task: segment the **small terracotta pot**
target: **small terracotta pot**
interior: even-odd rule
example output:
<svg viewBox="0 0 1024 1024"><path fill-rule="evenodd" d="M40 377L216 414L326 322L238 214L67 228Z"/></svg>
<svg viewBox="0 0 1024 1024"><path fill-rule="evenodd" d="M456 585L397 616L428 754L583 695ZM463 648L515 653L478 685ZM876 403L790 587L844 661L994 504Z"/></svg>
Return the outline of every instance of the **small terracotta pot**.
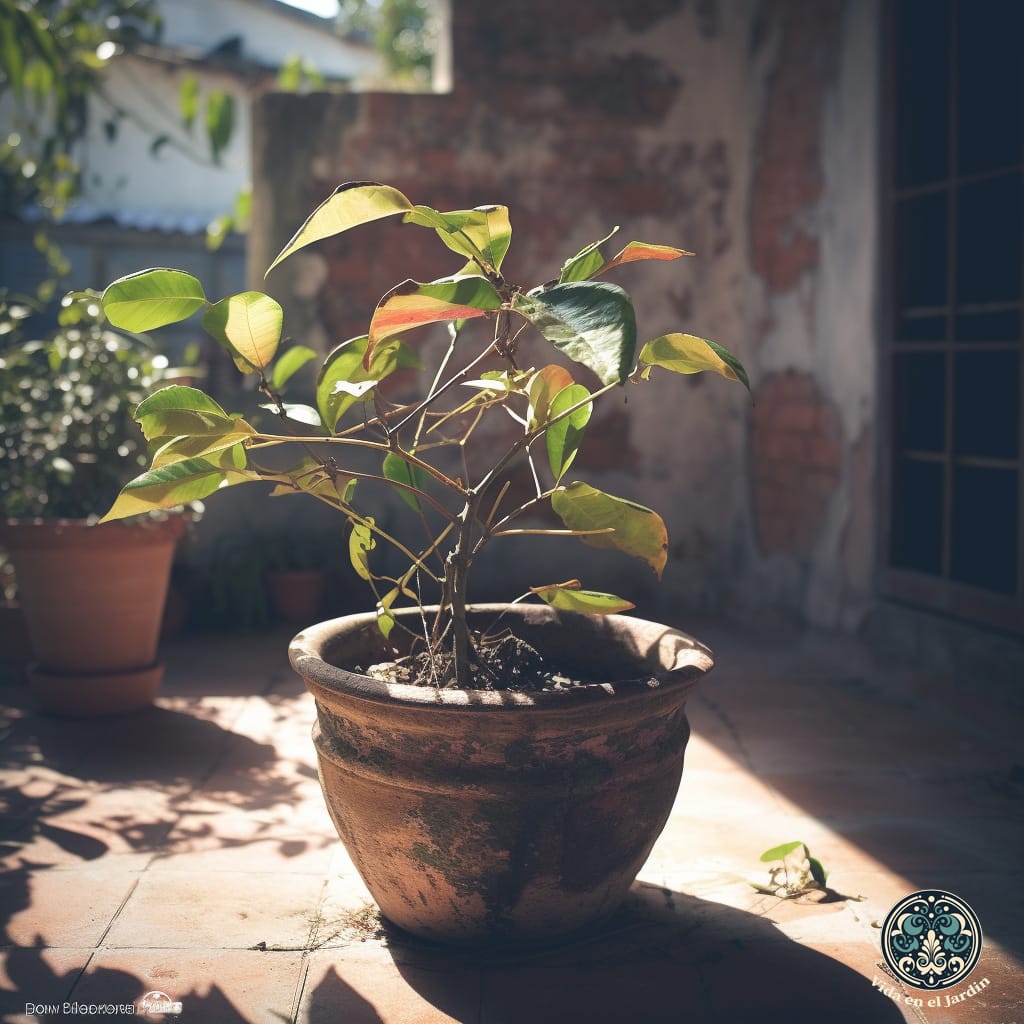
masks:
<svg viewBox="0 0 1024 1024"><path fill-rule="evenodd" d="M0 521L0 541L9 551L14 567L38 675L65 680L77 676L85 686L91 678L137 674L151 681L156 667L156 653L175 544L187 526L187 517L175 515L168 518L94 524L78 521ZM68 708L61 708L55 696L60 688L50 687L44 701L49 709L77 715L81 700L77 697ZM110 711L126 710L120 698ZM100 714L98 702L85 714Z"/></svg>
<svg viewBox="0 0 1024 1024"><path fill-rule="evenodd" d="M298 624L314 621L320 612L326 585L326 577L323 571L317 569L268 571L265 576L268 595L275 614L286 622Z"/></svg>
<svg viewBox="0 0 1024 1024"><path fill-rule="evenodd" d="M135 711L149 706L155 697L164 672L164 664L160 662L142 669L122 672L86 674L65 674L47 671L36 665L28 666L26 674L33 693L42 710L55 714L79 717L94 717Z"/></svg>
<svg viewBox="0 0 1024 1024"><path fill-rule="evenodd" d="M420 936L447 943L525 944L552 941L612 913L623 899L667 821L678 787L689 730L684 708L687 695L713 663L709 650L690 637L667 627L624 616L592 617L561 613L545 607L478 606L471 617L478 628L497 618L554 662L602 683L542 693L445 690L381 682L343 667L366 665L389 657L373 613L325 621L297 635L290 648L291 662L315 697L319 720L313 732L325 798L339 835L386 918ZM418 611L401 612L411 629L419 628Z"/></svg>

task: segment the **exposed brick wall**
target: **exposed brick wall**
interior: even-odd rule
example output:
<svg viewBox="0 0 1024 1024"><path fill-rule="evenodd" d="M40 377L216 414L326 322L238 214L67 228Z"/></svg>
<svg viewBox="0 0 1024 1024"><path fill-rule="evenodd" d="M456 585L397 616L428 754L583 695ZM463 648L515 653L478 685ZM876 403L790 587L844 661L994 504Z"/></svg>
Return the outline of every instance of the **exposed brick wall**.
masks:
<svg viewBox="0 0 1024 1024"><path fill-rule="evenodd" d="M766 7L778 22L781 38L775 69L769 77L759 134L751 220L751 253L753 266L774 292L787 291L795 287L804 271L818 264L818 240L801 218L821 199L823 180L820 159L820 128L825 89L836 69L843 0L781 0Z"/></svg>
<svg viewBox="0 0 1024 1024"><path fill-rule="evenodd" d="M839 421L835 408L824 400L813 379L808 375L791 371L770 377L757 389L752 417L750 442L756 531L759 547L765 555L784 553L805 557L809 554L823 522L828 502L840 478L842 458Z"/></svg>
<svg viewBox="0 0 1024 1024"><path fill-rule="evenodd" d="M717 339L741 356L758 385L752 412L742 393L708 374L684 380L660 374L643 389L628 389L629 407L610 402L594 416L577 467L593 484L652 505L666 517L675 561L665 575L669 587L675 572L686 595L723 593L742 577L760 597L802 610L812 573L845 572L871 534L862 522L842 533L847 501L870 519L870 450L849 494L850 459L841 430L857 423L819 355L830 342L820 286L828 241L821 225L843 220L843 208L829 202L823 119L843 45L847 0L765 0L749 5L706 0L522 0L506 5L451 0L454 91L448 95L266 96L256 121L256 217L252 263L264 267L314 205L343 180L376 179L395 185L416 202L447 210L500 201L511 209L514 237L505 268L509 279L529 286L555 276L564 258L619 223L621 245L633 238L683 245L698 257L667 266L623 268L614 278L636 297L642 341L664 331L685 330ZM388 220L357 229L284 263L271 277L290 323L318 331L321 348L362 332L381 293L404 276L426 281L458 269L431 233ZM543 343L522 354L523 365L543 365L555 356ZM306 268L323 284L302 292L297 281ZM417 348L435 345L428 330L409 338ZM530 474L522 467L514 486L530 494ZM826 540L846 535L849 549Z"/></svg>

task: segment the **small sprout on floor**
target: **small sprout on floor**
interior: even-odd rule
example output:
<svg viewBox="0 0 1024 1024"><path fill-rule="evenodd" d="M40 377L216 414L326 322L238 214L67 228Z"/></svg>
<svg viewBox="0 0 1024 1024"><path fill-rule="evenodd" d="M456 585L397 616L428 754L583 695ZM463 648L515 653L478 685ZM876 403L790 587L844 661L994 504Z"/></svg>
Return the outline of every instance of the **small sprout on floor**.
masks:
<svg viewBox="0 0 1024 1024"><path fill-rule="evenodd" d="M766 884L748 883L757 891L763 894L776 896L785 899L794 898L816 890L828 893L826 882L828 875L820 860L812 856L807 845L799 840L772 847L761 854L760 859L763 863L781 862L770 870L770 881Z"/></svg>

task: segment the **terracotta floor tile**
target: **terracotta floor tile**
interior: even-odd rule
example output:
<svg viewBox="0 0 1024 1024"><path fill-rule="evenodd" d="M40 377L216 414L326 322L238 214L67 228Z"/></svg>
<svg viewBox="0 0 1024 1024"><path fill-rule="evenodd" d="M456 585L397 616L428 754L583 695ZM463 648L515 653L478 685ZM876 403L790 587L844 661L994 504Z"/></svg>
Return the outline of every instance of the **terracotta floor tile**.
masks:
<svg viewBox="0 0 1024 1024"><path fill-rule="evenodd" d="M226 872L243 870L249 872L277 872L325 877L334 856L334 847L338 841L330 820L326 821L327 829L302 828L302 820L261 821L241 811L223 810L218 813L184 814L168 834L161 851L151 862L149 871Z"/></svg>
<svg viewBox="0 0 1024 1024"><path fill-rule="evenodd" d="M324 882L319 876L275 873L249 873L240 868L233 871L196 873L177 871L146 872L105 939L107 947L144 948L248 949L264 942L270 948L304 948L317 915Z"/></svg>
<svg viewBox="0 0 1024 1024"><path fill-rule="evenodd" d="M79 870L53 871L17 871L8 873L0 895L3 910L0 920L8 919L5 941L16 945L84 948L97 945L139 881L140 875L128 871L84 868Z"/></svg>
<svg viewBox="0 0 1024 1024"><path fill-rule="evenodd" d="M1016 733L978 714L956 716L956 703L929 702L901 672L883 671L854 642L811 634L768 641L708 622L720 664L688 708L694 729L678 801L624 909L609 922L557 948L508 954L445 950L383 928L324 810L309 734L314 705L285 662L290 630L246 637L188 637L166 652L168 674L156 710L89 725L34 716L18 687L0 693L12 703L0 758L10 792L0 851L8 868L5 901L17 941L64 942L62 948L6 950L7 983L65 994L93 955L75 997L137 999L148 985L186 1002L186 1019L215 1022L300 1020L321 1024L493 1021L680 1024L686 1021L886 1024L921 1020L871 987L880 953L876 923L899 898L918 888L947 888L968 900L981 917L986 945L977 971L991 982L962 1004L926 1011L926 1024L1022 1024L1021 798ZM789 840L805 840L830 872L831 888L866 901L783 901L757 894L748 882L768 880L762 850ZM8 992L2 1005L12 1021L25 1008ZM262 942L287 949L265 953L247 948Z"/></svg>
<svg viewBox="0 0 1024 1024"><path fill-rule="evenodd" d="M326 1024L335 1020L347 1024L475 1024L479 1019L482 980L478 971L457 967L445 972L429 971L388 961L374 962L347 962L330 950L311 954L297 1020L298 1024Z"/></svg>
<svg viewBox="0 0 1024 1024"><path fill-rule="evenodd" d="M181 1019L192 1024L276 1024L291 1020L304 968L302 954L297 952L277 952L176 949L172 950L121 949L98 951L75 990L72 998L84 1003L137 1003L147 992L158 991L183 1004ZM166 1020L174 1018L154 1016L143 1019Z"/></svg>

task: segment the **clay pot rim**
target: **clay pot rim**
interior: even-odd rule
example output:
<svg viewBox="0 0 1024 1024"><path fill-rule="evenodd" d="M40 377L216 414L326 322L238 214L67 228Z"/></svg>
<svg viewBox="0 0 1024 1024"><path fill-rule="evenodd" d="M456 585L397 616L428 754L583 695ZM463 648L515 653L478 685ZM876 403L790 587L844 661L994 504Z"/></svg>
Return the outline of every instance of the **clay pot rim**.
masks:
<svg viewBox="0 0 1024 1024"><path fill-rule="evenodd" d="M650 674L613 682L599 682L563 690L527 692L456 689L437 690L431 687L386 682L337 666L326 659L323 653L336 643L339 636L376 629L376 612L343 616L312 625L295 636L289 646L289 658L294 669L312 689L378 704L415 708L422 711L454 709L477 712L499 712L566 709L614 698L618 700L683 687L689 689L714 666L711 649L682 631L633 616L617 615L600 616L600 622L621 636L645 634L657 639L658 650L650 649L646 656ZM470 613L485 615L509 614L534 623L564 623L566 628L593 626L594 617L533 605L484 604L471 606ZM413 608L395 612L396 617L406 616L419 620L420 610ZM428 615L435 609L425 608Z"/></svg>
<svg viewBox="0 0 1024 1024"><path fill-rule="evenodd" d="M89 519L46 519L41 517L25 518L6 517L0 520L0 543L11 549L59 546L63 544L74 544L86 536L96 545L115 545L130 541L145 543L163 543L169 538L178 539L183 535L196 516L188 510L181 512L169 512L163 516L147 515L102 523Z"/></svg>

